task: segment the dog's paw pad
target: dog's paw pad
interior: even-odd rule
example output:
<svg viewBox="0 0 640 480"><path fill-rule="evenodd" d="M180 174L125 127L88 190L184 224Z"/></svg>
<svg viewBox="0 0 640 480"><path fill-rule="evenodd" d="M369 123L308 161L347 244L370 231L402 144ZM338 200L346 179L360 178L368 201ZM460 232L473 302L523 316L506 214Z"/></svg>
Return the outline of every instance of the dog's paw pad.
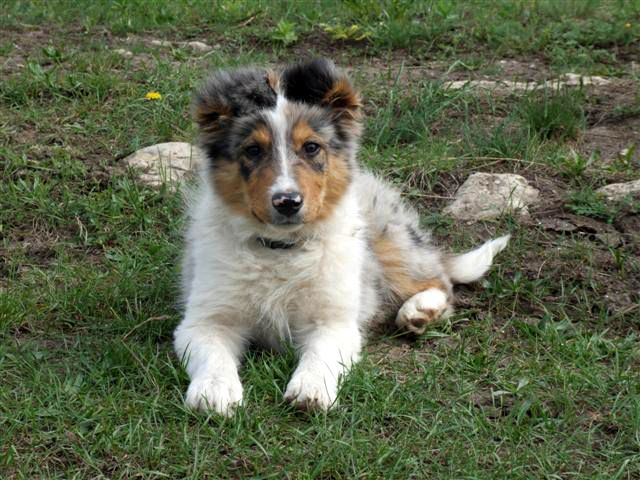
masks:
<svg viewBox="0 0 640 480"><path fill-rule="evenodd" d="M223 416L230 416L234 413L235 408L242 404L242 385L238 379L214 377L206 377L204 378L195 378L190 384L187 391L185 399L186 405L192 408L206 411L211 410Z"/></svg>
<svg viewBox="0 0 640 480"><path fill-rule="evenodd" d="M297 408L307 411L312 410L320 410L327 411L335 404L337 395L337 386L334 380L321 375L317 373L305 372L296 372L289 383L285 393L284 398Z"/></svg>
<svg viewBox="0 0 640 480"><path fill-rule="evenodd" d="M407 300L400 309L396 317L396 324L398 327L419 335L423 333L428 325L433 322L444 316L448 313L450 306L446 292L439 289L429 289L415 295Z"/></svg>

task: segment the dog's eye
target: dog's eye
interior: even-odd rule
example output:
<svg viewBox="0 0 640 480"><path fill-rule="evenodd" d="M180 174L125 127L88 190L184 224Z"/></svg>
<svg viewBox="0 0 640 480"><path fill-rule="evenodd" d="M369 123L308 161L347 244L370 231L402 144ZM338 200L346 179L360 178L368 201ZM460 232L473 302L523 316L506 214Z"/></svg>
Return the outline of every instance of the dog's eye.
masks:
<svg viewBox="0 0 640 480"><path fill-rule="evenodd" d="M312 142L306 142L303 147L306 154L310 156L314 156L315 155L319 152L320 148L319 144Z"/></svg>
<svg viewBox="0 0 640 480"><path fill-rule="evenodd" d="M261 148L259 146L255 145L251 145L247 147L246 146L245 151L246 155L251 158L255 158L259 157L262 152Z"/></svg>

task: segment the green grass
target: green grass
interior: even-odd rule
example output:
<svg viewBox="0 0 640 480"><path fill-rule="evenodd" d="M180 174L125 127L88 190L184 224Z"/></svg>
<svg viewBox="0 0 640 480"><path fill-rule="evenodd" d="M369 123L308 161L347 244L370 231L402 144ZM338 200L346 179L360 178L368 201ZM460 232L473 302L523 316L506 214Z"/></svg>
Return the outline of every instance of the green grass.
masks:
<svg viewBox="0 0 640 480"><path fill-rule="evenodd" d="M582 0L521 2L430 2L349 0L336 9L335 2L166 2L21 2L9 0L0 16L0 323L0 478L597 478L631 479L640 477L640 296L636 203L609 205L593 191L603 184L636 178L639 167L634 136L624 137L638 119L635 104L619 92L639 91L629 55L638 47L639 2ZM364 164L398 185L423 213L423 223L450 249L460 251L509 230L514 239L485 280L460 290L457 314L414 341L391 334L372 334L363 359L344 383L337 409L327 415L295 412L281 398L296 361L293 354L250 353L242 371L246 405L228 420L186 410L181 401L189 380L172 352L172 332L181 316L177 296L183 201L179 191L146 187L120 161L137 148L165 141L193 141L196 133L188 115L191 91L208 69L251 62L270 63L298 59L301 54L329 53L351 68L365 99L367 126L361 157ZM529 222L507 215L493 222L463 225L439 213L461 182L473 171L517 172L543 190ZM499 74L502 55L528 63L533 55L547 74L567 70L612 74L630 83L620 90L543 92L502 96L445 88L446 79ZM627 151L608 162L582 145L596 111L603 112ZM220 46L205 55L179 46L160 48L149 45L147 39L204 40ZM582 216L588 228L571 232L548 230L540 220ZM597 241L589 228L616 229L625 241L614 247ZM145 101L145 93L161 91L161 101ZM133 58L122 58L114 48L131 49Z"/></svg>
<svg viewBox="0 0 640 480"><path fill-rule="evenodd" d="M415 55L467 53L479 48L490 54L537 54L541 52L560 70L578 66L592 70L607 71L616 63L616 55L610 47L636 49L640 30L640 2L636 0L571 0L560 2L549 0L515 2L508 0L496 0L489 9L483 0L462 1L436 0L417 2L410 0L351 0L344 2L333 0L315 0L275 3L262 0L165 2L161 4L148 0L110 2L105 0L72 2L65 0L49 2L35 2L9 0L4 7L6 13L0 21L0 27L42 24L62 26L74 23L87 32L96 32L105 27L117 35L157 31L164 35L211 36L235 42L245 39L285 46L303 41L310 36L325 34L340 41L341 37L327 32L344 32L354 24L364 35L363 41L377 51L389 48L405 49Z"/></svg>
<svg viewBox="0 0 640 480"><path fill-rule="evenodd" d="M551 90L545 89L542 94L533 93L525 99L520 106L519 114L524 124L533 132L544 139L555 138L560 140L575 139L584 127L585 121L584 109L582 105L584 102L582 93L566 89L562 90Z"/></svg>

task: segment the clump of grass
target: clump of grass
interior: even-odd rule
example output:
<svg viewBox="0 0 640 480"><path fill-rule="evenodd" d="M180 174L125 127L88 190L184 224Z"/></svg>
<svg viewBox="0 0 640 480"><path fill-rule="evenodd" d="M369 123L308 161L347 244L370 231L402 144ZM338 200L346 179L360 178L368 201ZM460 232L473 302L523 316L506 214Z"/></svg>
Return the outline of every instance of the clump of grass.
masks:
<svg viewBox="0 0 640 480"><path fill-rule="evenodd" d="M296 31L296 25L292 22L285 20L281 20L274 28L271 33L271 38L275 43L279 43L286 46L290 44L295 43L298 39L298 35Z"/></svg>
<svg viewBox="0 0 640 480"><path fill-rule="evenodd" d="M376 107L377 114L369 122L366 141L370 143L377 149L382 146L393 147L403 144L413 143L430 138L430 127L455 105L463 93L446 89L440 82L424 82L407 95L397 79L395 85L390 89L386 104Z"/></svg>
<svg viewBox="0 0 640 480"><path fill-rule="evenodd" d="M540 145L537 138L530 130L510 118L491 128L487 128L477 124L465 126L462 143L465 154L470 154L476 157L489 157L508 158L529 159L534 155Z"/></svg>
<svg viewBox="0 0 640 480"><path fill-rule="evenodd" d="M564 155L559 155L558 158L557 167L563 175L571 179L575 180L582 176L589 167L598 159L599 155L596 151L587 156L571 148L568 153Z"/></svg>
<svg viewBox="0 0 640 480"><path fill-rule="evenodd" d="M574 191L569 194L565 206L571 211L576 214L585 216L600 220L603 220L611 224L616 217L618 211L615 207L608 205L591 187L586 187L579 190Z"/></svg>
<svg viewBox="0 0 640 480"><path fill-rule="evenodd" d="M553 139L560 140L575 139L585 126L584 99L582 92L577 92L566 90L554 90L546 89L542 94L534 93L526 97L519 106L518 113L523 123L543 139Z"/></svg>

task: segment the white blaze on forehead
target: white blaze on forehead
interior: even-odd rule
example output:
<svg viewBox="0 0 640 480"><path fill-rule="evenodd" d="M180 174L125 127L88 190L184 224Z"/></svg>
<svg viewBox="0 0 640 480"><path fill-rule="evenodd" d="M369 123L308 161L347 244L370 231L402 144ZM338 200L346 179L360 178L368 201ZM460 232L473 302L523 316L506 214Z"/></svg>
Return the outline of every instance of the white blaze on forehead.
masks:
<svg viewBox="0 0 640 480"><path fill-rule="evenodd" d="M296 191L298 188L290 166L288 161L287 146L288 142L286 136L288 129L288 125L286 111L288 101L283 95L277 95L276 109L269 113L273 131L275 160L279 167L279 173L274 183L271 188L271 193Z"/></svg>

